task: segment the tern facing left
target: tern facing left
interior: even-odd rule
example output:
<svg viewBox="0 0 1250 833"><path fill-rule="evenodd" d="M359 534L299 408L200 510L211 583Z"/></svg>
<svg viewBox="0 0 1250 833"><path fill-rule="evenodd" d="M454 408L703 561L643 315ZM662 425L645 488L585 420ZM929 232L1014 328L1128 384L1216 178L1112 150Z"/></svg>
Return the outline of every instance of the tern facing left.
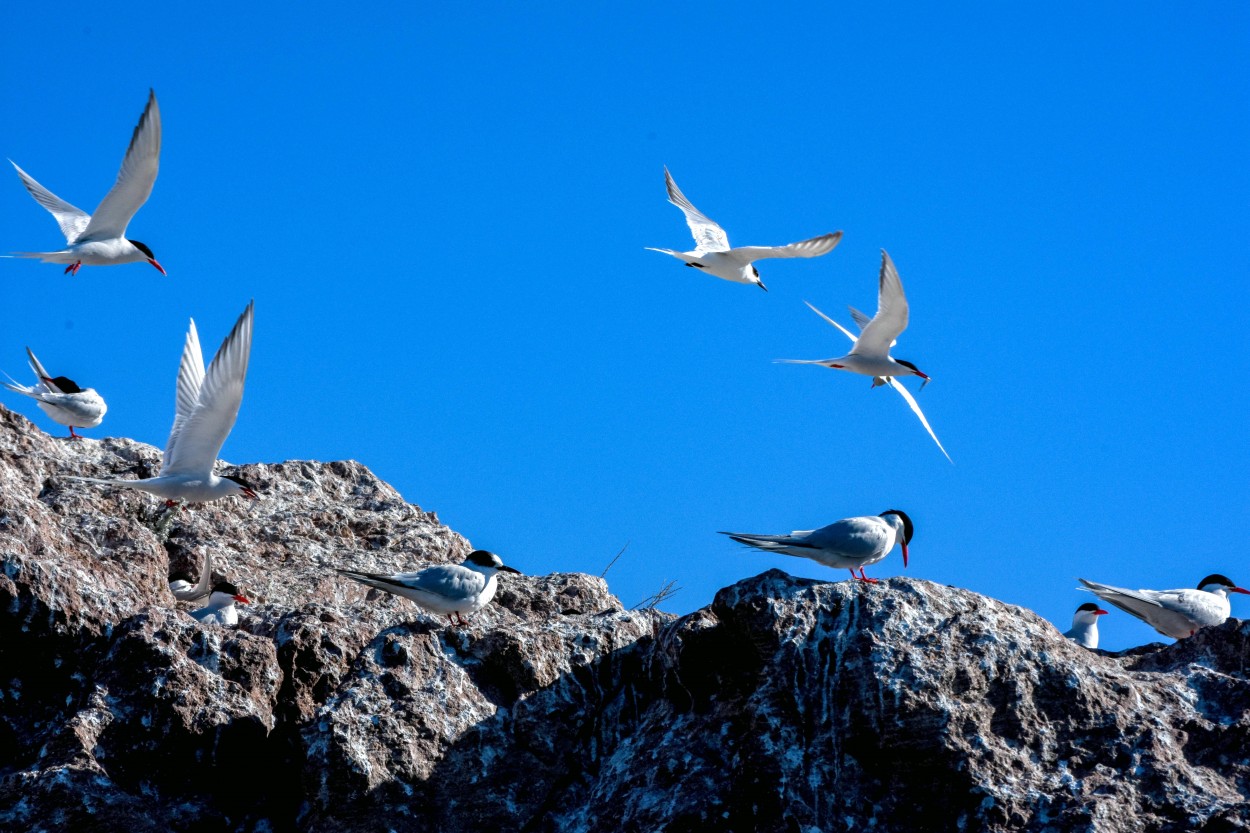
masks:
<svg viewBox="0 0 1250 833"><path fill-rule="evenodd" d="M645 247L649 250L664 253L683 261L688 267L694 267L720 278L734 282L756 285L767 291L753 263L757 260L769 258L810 258L826 254L835 248L843 234L839 231L779 247L762 247L756 246L731 248L725 231L693 206L680 190L665 166L665 177L669 201L683 212L696 244L694 251L682 252L661 248Z"/></svg>
<svg viewBox="0 0 1250 833"><path fill-rule="evenodd" d="M898 542L901 546L905 569L908 561L908 546L913 536L914 526L909 516L901 510L889 509L877 516L866 516L843 519L816 530L808 531L794 531L787 535L769 535L721 532L736 541L762 550L809 559L830 567L848 569L856 580L874 583L878 580L867 578L863 568L883 560Z"/></svg>
<svg viewBox="0 0 1250 833"><path fill-rule="evenodd" d="M882 249L882 261L879 274L878 310L875 316L864 325L850 353L842 357L819 360L779 360L787 363L816 364L835 369L839 369L874 377L900 377L914 375L928 382L930 377L922 372L911 362L892 358L890 352L898 337L907 327L909 320L909 308L897 270L887 252ZM883 383L874 379L874 387ZM821 316L829 319L812 307Z"/></svg>
<svg viewBox="0 0 1250 833"><path fill-rule="evenodd" d="M1218 625L1226 621L1232 612L1228 593L1250 594L1249 590L1236 586L1228 577L1213 573L1202 580L1197 589L1151 590L1131 590L1080 579L1084 589L1152 626L1159 633L1177 639L1187 638L1203 627Z"/></svg>
<svg viewBox="0 0 1250 833"><path fill-rule="evenodd" d="M249 303L224 341L206 372L195 325L192 319L185 342L176 389L176 415L163 455L161 471L157 477L137 480L72 478L80 481L139 489L163 498L171 505L176 502L205 502L235 495L258 500L254 488L241 478L233 475L219 476L212 472L219 453L236 420L242 398L250 354L253 328L253 303Z"/></svg>
<svg viewBox="0 0 1250 833"><path fill-rule="evenodd" d="M67 241L67 249L49 252L18 252L18 256L39 258L46 262L68 264L64 273L75 274L84 265L111 265L146 261L162 273L167 274L146 244L125 238L126 228L134 215L150 196L158 172L161 143L161 126L160 113L154 92L150 91L148 102L134 132L114 185L91 215L56 196L10 160L26 188L35 200L53 215Z"/></svg>
<svg viewBox="0 0 1250 833"><path fill-rule="evenodd" d="M1073 618L1072 627L1062 635L1087 649L1097 649L1099 641L1099 635L1097 623L1097 616L1107 615L1108 611L1102 609L1092 603L1084 603L1077 608Z"/></svg>
<svg viewBox="0 0 1250 833"><path fill-rule="evenodd" d="M391 574L368 573L341 569L337 572L370 587L407 598L426 610L434 613L446 615L452 624L466 625L463 614L471 614L485 607L493 598L497 590L497 571L519 574L517 569L506 566L496 554L483 550L475 550L460 565L450 564L436 565L414 572Z"/></svg>
<svg viewBox="0 0 1250 833"><path fill-rule="evenodd" d="M249 600L238 591L237 587L231 583L222 581L214 585L206 606L193 611L187 611L189 615L204 623L215 624L225 627L235 627L238 623L238 613L235 607L235 603L250 604Z"/></svg>
<svg viewBox="0 0 1250 833"><path fill-rule="evenodd" d="M56 422L69 428L71 439L82 439L74 433L74 428L91 428L99 425L107 411L107 407L102 397L92 388L81 389L73 380L63 376L51 377L27 346L28 361L38 380L37 384L27 387L10 378L10 382L1 384L8 389L35 399L40 409Z"/></svg>

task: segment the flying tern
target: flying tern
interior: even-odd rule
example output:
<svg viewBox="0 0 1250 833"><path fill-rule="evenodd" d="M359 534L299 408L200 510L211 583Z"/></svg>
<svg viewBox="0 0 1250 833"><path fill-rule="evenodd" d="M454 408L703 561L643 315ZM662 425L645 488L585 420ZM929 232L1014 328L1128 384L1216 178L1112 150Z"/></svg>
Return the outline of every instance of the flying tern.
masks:
<svg viewBox="0 0 1250 833"><path fill-rule="evenodd" d="M147 105L134 131L115 184L91 215L56 196L10 160L25 186L35 200L53 215L67 241L67 249L48 252L18 252L18 256L39 258L46 262L68 264L65 273L74 274L84 265L110 265L146 261L162 273L167 274L147 245L124 237L128 224L150 195L158 173L161 136L160 112L154 92L150 91Z"/></svg>
<svg viewBox="0 0 1250 833"><path fill-rule="evenodd" d="M731 248L725 231L716 223L700 212L682 193L665 166L664 170L669 201L683 211L696 245L694 251L682 252L661 248L645 247L649 250L664 253L683 261L687 266L697 268L722 279L740 283L753 284L767 291L753 263L757 260L769 258L810 258L826 254L834 249L843 234L839 231L779 247L763 247L755 246Z"/></svg>
<svg viewBox="0 0 1250 833"><path fill-rule="evenodd" d="M181 570L169 575L169 586L178 601L192 601L209 595L212 584L212 573L211 554L209 549L205 547L203 562L198 582L193 583L189 574Z"/></svg>
<svg viewBox="0 0 1250 833"><path fill-rule="evenodd" d="M253 328L253 303L249 303L220 347L206 373L195 323L191 320L182 355L176 390L176 414L157 477L138 480L71 478L87 482L139 489L164 498L170 506L178 502L206 502L234 495L258 500L255 489L240 477L232 475L218 476L212 471L221 449L235 422L241 402L249 360Z"/></svg>
<svg viewBox="0 0 1250 833"><path fill-rule="evenodd" d="M1161 634L1177 639L1187 638L1203 627L1221 624L1230 616L1231 608L1228 593L1250 594L1248 590L1237 586L1228 578L1219 574L1211 574L1198 583L1198 589L1150 590L1146 589L1132 590L1079 579L1085 589L1107 602L1145 622Z"/></svg>
<svg viewBox="0 0 1250 833"><path fill-rule="evenodd" d="M216 624L225 627L232 627L238 625L238 614L234 603L250 604L250 600L240 594L239 590L231 583L222 581L213 585L209 600L205 607L187 613L202 623Z"/></svg>
<svg viewBox="0 0 1250 833"><path fill-rule="evenodd" d="M339 573L370 587L407 598L422 608L433 613L446 615L452 624L466 625L462 614L471 614L485 607L493 598L497 589L496 573L500 571L519 574L518 570L504 565L499 556L484 550L475 550L460 565L448 564L431 566L415 572L388 574L369 573L339 569Z"/></svg>
<svg viewBox="0 0 1250 833"><path fill-rule="evenodd" d="M29 363L38 380L36 384L28 387L18 383L10 377L10 382L1 384L8 389L35 399L40 409L56 422L69 428L71 439L82 439L74 433L74 428L91 428L99 425L107 411L106 402L93 388L82 388L65 376L51 377L30 349L26 347Z"/></svg>
<svg viewBox="0 0 1250 833"><path fill-rule="evenodd" d="M854 579L874 583L878 580L866 578L863 567L882 561L898 542L901 546L905 569L908 562L908 546L913 536L914 526L909 516L901 510L889 509L877 516L863 516L843 519L816 530L794 531L787 535L768 535L726 532L720 532L739 542L762 550L809 559L830 567L849 569Z"/></svg>
<svg viewBox="0 0 1250 833"><path fill-rule="evenodd" d="M888 384L903 398L947 459L952 462L914 397L895 375L917 375L923 379L921 389L930 379L909 362L888 357L889 349L895 345L897 336L906 325L908 314L907 305L897 273L888 255L884 252L880 281L878 314L871 320L863 313L853 307L847 307L862 333L858 337L809 302L804 301L810 309L849 338L854 344L851 354L838 359L812 360L778 360L784 363L816 364L837 369L842 369L873 376L872 388ZM898 319L898 299L902 302L902 323L899 330L890 332L894 324L886 324L891 318ZM894 366L879 364L881 355ZM884 349L877 350L873 344L884 343ZM895 372L878 374L873 369ZM891 309L883 319L883 309ZM898 289L896 294L894 288L887 289L887 284Z"/></svg>
<svg viewBox="0 0 1250 833"><path fill-rule="evenodd" d="M1098 647L1099 637L1097 621L1098 616L1107 615L1108 611L1102 609L1092 603L1085 603L1078 607L1074 615L1071 628L1063 634L1067 638L1088 649L1094 649Z"/></svg>

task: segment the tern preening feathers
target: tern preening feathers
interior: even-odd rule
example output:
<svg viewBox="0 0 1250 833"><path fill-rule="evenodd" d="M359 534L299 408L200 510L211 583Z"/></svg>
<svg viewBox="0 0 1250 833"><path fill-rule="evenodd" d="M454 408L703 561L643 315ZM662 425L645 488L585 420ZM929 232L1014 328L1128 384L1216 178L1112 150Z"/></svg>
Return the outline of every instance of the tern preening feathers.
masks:
<svg viewBox="0 0 1250 833"><path fill-rule="evenodd" d="M848 569L854 578L868 582L878 581L865 577L863 567L882 561L898 542L901 546L905 569L908 561L908 546L913 536L914 526L908 515L901 510L889 509L877 516L866 516L843 519L816 530L791 532L787 535L766 535L742 533L721 532L736 541L762 550L809 559L830 567Z"/></svg>
<svg viewBox="0 0 1250 833"><path fill-rule="evenodd" d="M236 420L242 398L250 353L253 328L253 303L249 303L220 347L206 373L195 323L191 321L181 359L176 391L176 415L163 455L161 471L157 477L137 480L74 478L83 481L143 490L169 501L204 502L235 495L253 499L259 498L252 486L237 476L218 476L212 471L219 453Z"/></svg>
<svg viewBox="0 0 1250 833"><path fill-rule="evenodd" d="M36 384L28 387L18 383L10 377L10 382L1 384L8 389L35 399L40 409L56 422L69 428L71 439L81 439L74 431L75 427L91 428L99 425L108 409L102 397L92 388L81 389L73 380L63 376L51 377L27 346L29 363L38 380Z"/></svg>
<svg viewBox="0 0 1250 833"><path fill-rule="evenodd" d="M232 627L238 625L238 614L235 608L235 603L250 604L250 600L240 594L239 590L231 583L222 581L213 586L208 603L205 607L192 611L188 611L189 615L204 623L215 624L226 627Z"/></svg>
<svg viewBox="0 0 1250 833"><path fill-rule="evenodd" d="M1098 647L1099 637L1097 623L1097 617L1101 615L1107 615L1108 611L1102 609L1092 603L1085 603L1078 607L1074 615L1071 628L1062 634L1067 638L1088 649L1094 649Z"/></svg>
<svg viewBox="0 0 1250 833"><path fill-rule="evenodd" d="M178 601L192 601L209 595L212 584L211 580L212 570L210 550L205 547L202 568L198 582L193 583L189 574L181 571L169 575L169 586Z"/></svg>
<svg viewBox="0 0 1250 833"><path fill-rule="evenodd" d="M19 252L19 256L40 258L45 262L68 264L65 273L75 274L82 265L110 265L146 261L165 275L164 270L144 243L125 238L126 228L134 215L149 197L158 173L161 138L160 112L154 92L150 91L147 105L134 131L115 184L91 215L56 196L10 160L32 197L53 215L66 239L67 249L49 252Z"/></svg>
<svg viewBox="0 0 1250 833"><path fill-rule="evenodd" d="M425 610L444 615L454 624L464 625L463 614L471 614L485 607L493 598L497 589L496 572L520 573L515 569L504 565L499 556L484 550L475 550L460 565L448 564L431 566L415 572L392 574L369 573L340 569L339 572L370 587L407 598Z"/></svg>
<svg viewBox="0 0 1250 833"><path fill-rule="evenodd" d="M870 320L866 315L853 307L849 307L852 317L862 332L858 337L810 303L804 302L819 316L852 340L854 346L850 354L838 359L812 360L778 360L783 363L814 364L873 376L872 388L887 384L900 394L947 459L953 463L912 395L895 376L900 375L917 375L923 379L922 388L930 378L908 361L891 359L889 352L907 323L908 307L896 269L884 249L879 284L879 308L876 316Z"/></svg>
<svg viewBox="0 0 1250 833"><path fill-rule="evenodd" d="M839 231L779 247L761 247L755 246L731 248L726 233L720 226L700 212L682 193L665 166L665 177L669 201L683 211L696 245L694 251L682 252L661 248L645 247L650 250L667 254L685 262L687 266L698 268L715 276L730 281L756 285L767 291L753 263L757 260L769 258L809 258L827 254L836 246L843 234Z"/></svg>
<svg viewBox="0 0 1250 833"><path fill-rule="evenodd" d="M1236 586L1228 577L1213 573L1202 580L1197 589L1151 590L1146 589L1132 590L1079 579L1083 586L1104 601L1117 607L1145 622L1161 634L1177 639L1187 638L1203 627L1221 624L1230 616L1231 608L1228 593L1250 594L1249 590Z"/></svg>

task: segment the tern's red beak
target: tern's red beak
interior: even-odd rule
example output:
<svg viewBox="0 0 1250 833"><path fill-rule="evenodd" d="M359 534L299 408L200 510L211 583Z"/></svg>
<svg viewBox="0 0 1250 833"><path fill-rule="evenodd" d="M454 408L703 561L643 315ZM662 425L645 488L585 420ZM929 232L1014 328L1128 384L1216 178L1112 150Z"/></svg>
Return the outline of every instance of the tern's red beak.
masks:
<svg viewBox="0 0 1250 833"><path fill-rule="evenodd" d="M236 602L243 604L250 604L250 600L244 596L240 595L236 595L233 597Z"/></svg>
<svg viewBox="0 0 1250 833"><path fill-rule="evenodd" d="M904 542L902 545L902 552L905 570L907 568L908 562L908 545Z"/></svg>
<svg viewBox="0 0 1250 833"><path fill-rule="evenodd" d="M1238 593L1250 595L1250 590L1243 588L1239 587L1231 588L1229 592L1233 592Z"/></svg>
<svg viewBox="0 0 1250 833"><path fill-rule="evenodd" d="M249 488L244 488L241 493L247 498L253 500L259 500L259 496L253 489Z"/></svg>
<svg viewBox="0 0 1250 833"><path fill-rule="evenodd" d="M1098 609L1094 611L1095 615L1108 615L1109 613L1110 612L1102 609Z"/></svg>
<svg viewBox="0 0 1250 833"><path fill-rule="evenodd" d="M166 270L153 258L149 258L148 261L151 265L161 272L162 274L167 276Z"/></svg>

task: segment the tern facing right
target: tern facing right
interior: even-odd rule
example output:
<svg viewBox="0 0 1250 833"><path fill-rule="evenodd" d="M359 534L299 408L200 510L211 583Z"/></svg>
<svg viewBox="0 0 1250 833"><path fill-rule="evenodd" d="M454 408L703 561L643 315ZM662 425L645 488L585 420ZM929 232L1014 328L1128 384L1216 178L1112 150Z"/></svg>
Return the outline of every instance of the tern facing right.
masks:
<svg viewBox="0 0 1250 833"><path fill-rule="evenodd" d="M1177 639L1187 638L1203 627L1218 625L1227 620L1231 612L1229 593L1250 594L1249 590L1236 586L1228 577L1213 573L1202 580L1197 589L1151 590L1131 590L1079 579L1086 589L1105 601L1147 623L1161 634Z"/></svg>
<svg viewBox="0 0 1250 833"><path fill-rule="evenodd" d="M368 573L341 569L337 572L370 587L407 598L427 611L446 615L452 624L466 625L463 614L471 614L485 607L493 598L497 590L496 573L501 571L519 574L518 570L504 565L496 554L483 550L475 550L460 565L450 564L436 565L414 572L391 574Z"/></svg>
<svg viewBox="0 0 1250 833"><path fill-rule="evenodd" d="M219 625L225 627L232 627L238 625L238 614L234 603L250 604L250 600L240 594L239 590L232 583L223 581L213 585L208 604L204 607L193 611L188 611L189 615L202 622Z"/></svg>
<svg viewBox="0 0 1250 833"><path fill-rule="evenodd" d="M1087 649L1094 649L1098 648L1099 636L1096 618L1101 615L1107 615L1108 611L1102 609L1092 603L1084 603L1077 608L1073 618L1072 627L1062 635Z"/></svg>
<svg viewBox="0 0 1250 833"><path fill-rule="evenodd" d="M901 510L889 509L879 515L847 518L813 531L794 531L787 535L766 535L742 533L720 532L739 542L762 550L809 559L830 567L848 569L855 579L872 583L878 580L865 577L863 568L883 560L896 544L901 544L904 566L908 564L908 546L913 536L914 526L909 516Z"/></svg>
<svg viewBox="0 0 1250 833"><path fill-rule="evenodd" d="M40 409L56 422L69 428L71 439L82 439L74 433L74 428L91 428L99 425L107 411L107 407L102 397L92 388L83 389L70 379L63 376L51 377L28 347L27 352L30 365L38 379L38 384L27 387L10 378L10 382L1 384L8 389L35 399Z"/></svg>
<svg viewBox="0 0 1250 833"><path fill-rule="evenodd" d="M694 251L682 252L661 248L645 247L650 250L667 254L682 261L689 267L694 267L720 278L734 282L756 285L767 291L753 263L757 260L769 258L810 258L826 254L835 248L843 234L839 231L779 247L762 247L756 246L731 248L725 231L716 223L700 212L682 193L665 166L664 170L669 201L683 212L696 244Z"/></svg>
<svg viewBox="0 0 1250 833"><path fill-rule="evenodd" d="M150 91L148 102L134 132L114 185L97 207L94 214L89 214L61 199L40 184L10 160L26 188L35 200L53 215L67 241L67 249L49 252L18 252L18 256L39 258L46 262L68 264L64 273L75 274L84 265L110 265L145 261L165 275L165 270L156 260L150 248L138 241L127 239L125 233L130 220L149 197L158 173L161 138L160 112L154 93Z"/></svg>
<svg viewBox="0 0 1250 833"><path fill-rule="evenodd" d="M236 420L241 403L249 360L253 328L253 303L249 303L224 341L206 372L195 325L192 319L185 342L176 389L176 415L163 456L161 469L157 477L137 480L73 478L81 481L142 490L166 499L170 505L178 501L205 502L234 495L259 499L253 487L241 478L233 475L219 476L212 472L219 453Z"/></svg>

